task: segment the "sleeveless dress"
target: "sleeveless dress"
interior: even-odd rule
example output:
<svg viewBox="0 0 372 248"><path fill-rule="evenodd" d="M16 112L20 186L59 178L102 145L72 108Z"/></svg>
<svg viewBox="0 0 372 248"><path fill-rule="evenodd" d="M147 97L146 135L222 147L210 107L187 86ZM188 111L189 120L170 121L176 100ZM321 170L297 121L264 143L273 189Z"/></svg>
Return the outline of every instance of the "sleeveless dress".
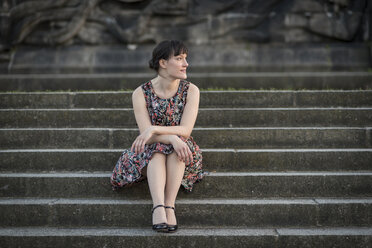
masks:
<svg viewBox="0 0 372 248"><path fill-rule="evenodd" d="M186 104L187 95L190 82L181 80L176 94L172 97L168 99L164 99L157 97L150 81L141 85L142 90L144 94L146 105L151 121L151 125L168 126L175 126L180 125L183 111ZM124 150L124 151L115 165L110 181L113 189L114 190L145 180L145 176L141 172L148 164L154 153L159 152L167 155L172 153L175 150L171 144L155 143L145 146L144 152L137 154L129 149ZM186 140L184 137L179 136L189 147L193 157L193 159L190 163L185 165L185 169L183 178L181 184L187 192L191 192L194 184L202 179L209 172L204 172L202 168L202 154L199 147L191 136Z"/></svg>

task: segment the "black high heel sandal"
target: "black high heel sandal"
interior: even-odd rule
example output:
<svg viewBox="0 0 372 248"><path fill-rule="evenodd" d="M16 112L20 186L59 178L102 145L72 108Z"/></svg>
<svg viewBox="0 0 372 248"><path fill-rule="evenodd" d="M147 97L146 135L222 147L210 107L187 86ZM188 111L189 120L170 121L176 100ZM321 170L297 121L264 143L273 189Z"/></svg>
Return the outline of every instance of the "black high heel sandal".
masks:
<svg viewBox="0 0 372 248"><path fill-rule="evenodd" d="M152 229L158 232L168 232L168 227L167 223L158 223L160 224L156 224L152 225ZM164 207L164 205L159 205L155 206L152 210L152 214L153 214L154 210L159 207Z"/></svg>
<svg viewBox="0 0 372 248"><path fill-rule="evenodd" d="M178 228L178 227L177 223L176 225L168 225L168 232L176 232ZM169 208L174 210L175 212L175 208L170 206L164 206L164 208Z"/></svg>

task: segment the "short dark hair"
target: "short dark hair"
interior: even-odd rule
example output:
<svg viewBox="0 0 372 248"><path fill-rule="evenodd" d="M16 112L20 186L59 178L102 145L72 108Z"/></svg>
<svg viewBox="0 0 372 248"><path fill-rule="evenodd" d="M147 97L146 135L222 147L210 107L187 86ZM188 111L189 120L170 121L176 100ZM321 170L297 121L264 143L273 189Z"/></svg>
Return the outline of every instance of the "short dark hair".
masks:
<svg viewBox="0 0 372 248"><path fill-rule="evenodd" d="M149 67L157 71L159 70L159 62L161 59L168 60L173 54L173 56L177 56L181 54L187 54L188 50L184 43L182 41L174 40L165 40L161 42L154 48L152 55L152 59L149 62Z"/></svg>

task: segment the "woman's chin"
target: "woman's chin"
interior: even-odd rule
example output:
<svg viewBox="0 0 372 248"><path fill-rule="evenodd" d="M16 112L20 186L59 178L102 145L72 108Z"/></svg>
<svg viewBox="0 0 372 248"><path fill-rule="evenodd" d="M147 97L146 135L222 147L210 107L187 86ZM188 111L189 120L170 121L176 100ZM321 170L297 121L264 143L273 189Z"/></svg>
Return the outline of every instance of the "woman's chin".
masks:
<svg viewBox="0 0 372 248"><path fill-rule="evenodd" d="M187 74L186 73L181 75L180 74L180 79L187 79Z"/></svg>
<svg viewBox="0 0 372 248"><path fill-rule="evenodd" d="M187 74L185 73L181 73L176 75L170 76L173 77L175 79L179 79L184 80L182 79L187 79Z"/></svg>

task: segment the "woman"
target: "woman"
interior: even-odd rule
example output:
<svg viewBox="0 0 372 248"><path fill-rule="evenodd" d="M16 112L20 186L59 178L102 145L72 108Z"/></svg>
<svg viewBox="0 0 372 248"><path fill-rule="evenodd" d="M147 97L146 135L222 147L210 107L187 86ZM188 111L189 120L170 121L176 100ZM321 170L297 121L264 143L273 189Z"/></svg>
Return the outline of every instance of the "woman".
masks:
<svg viewBox="0 0 372 248"><path fill-rule="evenodd" d="M178 229L175 213L175 201L180 185L190 192L194 183L202 179L206 173L202 169L202 155L198 146L190 135L194 126L197 117L199 102L199 89L192 83L185 81L187 77L186 71L188 64L186 59L188 51L186 47L182 42L174 40L167 40L158 44L153 51L152 58L149 62L149 66L157 72L157 77L143 84L133 92L132 99L135 117L140 133L133 143L130 150L125 150L119 159L114 169L111 180L114 190L142 180L147 176L148 183L153 203L152 216L153 229L160 232L174 232Z"/></svg>

